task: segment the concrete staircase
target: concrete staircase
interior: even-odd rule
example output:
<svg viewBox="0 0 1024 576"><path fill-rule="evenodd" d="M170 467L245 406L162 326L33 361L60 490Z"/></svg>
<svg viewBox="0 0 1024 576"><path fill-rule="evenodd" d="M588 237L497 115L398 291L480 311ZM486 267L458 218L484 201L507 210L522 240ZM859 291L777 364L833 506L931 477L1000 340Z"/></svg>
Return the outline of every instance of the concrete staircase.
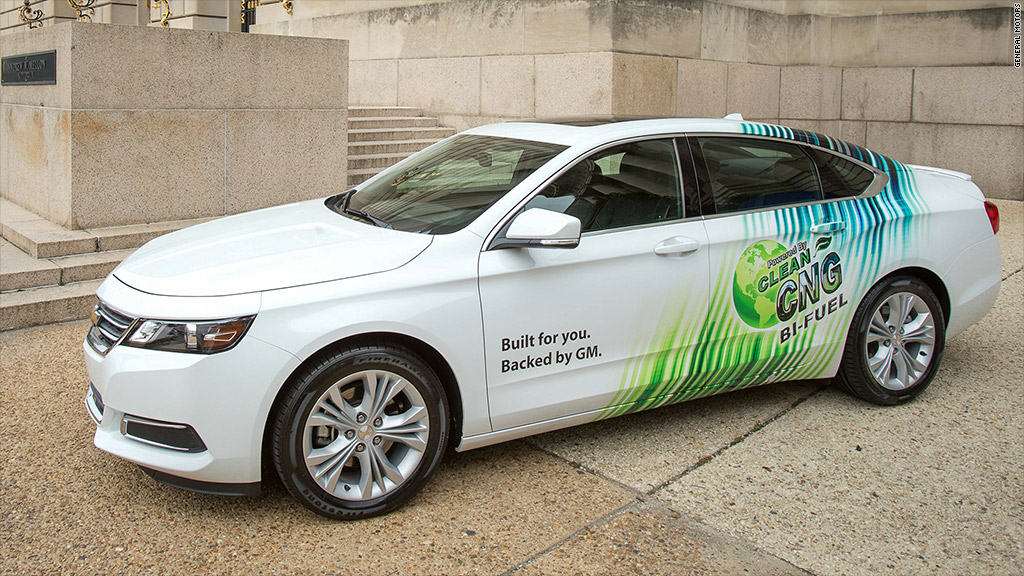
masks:
<svg viewBox="0 0 1024 576"><path fill-rule="evenodd" d="M163 234L207 220L189 220L86 230L68 230L6 200L0 199L0 312L0 331L87 317L95 303L95 292L103 278L137 247Z"/></svg>
<svg viewBox="0 0 1024 576"><path fill-rule="evenodd" d="M160 235L205 221L201 219L87 230L68 230L6 200L0 201L0 331L88 317L95 302L95 292L104 277L139 246ZM354 186L421 149L455 132L451 129L438 126L437 118L425 117L419 109L402 107L351 107L349 113L348 184Z"/></svg>
<svg viewBox="0 0 1024 576"><path fill-rule="evenodd" d="M357 185L412 154L438 141L455 133L452 129L440 126L437 118L424 116L420 109L407 107L349 107L348 186Z"/></svg>

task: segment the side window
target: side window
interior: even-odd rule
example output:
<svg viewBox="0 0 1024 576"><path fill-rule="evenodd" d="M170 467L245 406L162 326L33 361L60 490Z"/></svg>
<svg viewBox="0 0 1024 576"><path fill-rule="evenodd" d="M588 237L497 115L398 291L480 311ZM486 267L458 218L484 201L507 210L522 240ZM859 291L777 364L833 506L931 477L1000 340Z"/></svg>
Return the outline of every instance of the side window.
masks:
<svg viewBox="0 0 1024 576"><path fill-rule="evenodd" d="M678 219L682 217L680 179L674 143L671 139L622 144L599 152L579 162L532 198L524 208L542 208L575 216L581 220L583 232L625 227Z"/></svg>
<svg viewBox="0 0 1024 576"><path fill-rule="evenodd" d="M829 153L822 150L814 149L812 154L818 167L825 200L852 197L862 194L872 182L875 174L863 167L838 155Z"/></svg>
<svg viewBox="0 0 1024 576"><path fill-rule="evenodd" d="M707 165L716 211L722 213L751 210L817 201L823 198L818 182L815 167L808 155L797 145L766 140L724 137L700 137L698 141Z"/></svg>

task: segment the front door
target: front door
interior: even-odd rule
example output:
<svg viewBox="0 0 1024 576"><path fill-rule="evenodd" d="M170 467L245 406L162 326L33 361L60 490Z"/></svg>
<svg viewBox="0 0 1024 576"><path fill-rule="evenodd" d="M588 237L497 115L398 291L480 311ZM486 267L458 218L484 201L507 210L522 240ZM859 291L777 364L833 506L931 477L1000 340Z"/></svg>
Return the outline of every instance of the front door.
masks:
<svg viewBox="0 0 1024 576"><path fill-rule="evenodd" d="M480 293L483 312L489 406L494 431L591 411L596 418L659 403L672 395L699 330L688 322L703 315L708 303L708 256L704 222L697 216L686 218L675 140L669 138L626 143L600 150L571 167L535 196L524 209L537 207L568 213L581 219L584 233L577 248L517 248L484 251L480 258Z"/></svg>

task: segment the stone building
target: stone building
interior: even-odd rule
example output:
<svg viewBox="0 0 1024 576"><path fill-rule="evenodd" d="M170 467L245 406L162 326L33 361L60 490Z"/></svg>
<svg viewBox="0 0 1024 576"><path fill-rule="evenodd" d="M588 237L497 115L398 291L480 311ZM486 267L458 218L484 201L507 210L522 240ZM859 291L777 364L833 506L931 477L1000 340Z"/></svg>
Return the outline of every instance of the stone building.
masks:
<svg viewBox="0 0 1024 576"><path fill-rule="evenodd" d="M990 197L1024 199L1024 74L1014 66L1013 2L1006 0L291 0L168 0L97 0L92 21L159 26L164 15L171 27L349 39L350 45L350 104L420 107L456 130L511 118L601 114L718 116L738 111L746 117L825 132L910 162L937 165L970 173ZM30 0L32 9L41 11L43 25L77 17L68 0ZM17 15L26 0L0 0L0 29L5 32L24 26ZM316 63L296 62L315 74Z"/></svg>
<svg viewBox="0 0 1024 576"><path fill-rule="evenodd" d="M904 161L967 171L989 197L1024 201L1024 83L1012 0L0 0L0 54L7 56L58 48L58 88L0 86L0 330L84 316L92 306L97 284L130 250L156 235L211 217L330 193L359 182L455 130L506 119L592 115L723 116L728 113L834 135ZM75 20L131 26L99 28ZM197 34L196 30L251 34ZM119 166L114 174L97 168Z"/></svg>
<svg viewBox="0 0 1024 576"><path fill-rule="evenodd" d="M990 197L1024 199L1024 74L1013 66L1013 14L1011 1L958 0L480 0L353 2L296 2L290 15L273 4L258 8L254 32L347 38L350 42L350 103L417 106L441 117L442 123L458 129L507 118L602 114L720 116L737 111L750 118L825 132L913 163L936 165L970 173Z"/></svg>

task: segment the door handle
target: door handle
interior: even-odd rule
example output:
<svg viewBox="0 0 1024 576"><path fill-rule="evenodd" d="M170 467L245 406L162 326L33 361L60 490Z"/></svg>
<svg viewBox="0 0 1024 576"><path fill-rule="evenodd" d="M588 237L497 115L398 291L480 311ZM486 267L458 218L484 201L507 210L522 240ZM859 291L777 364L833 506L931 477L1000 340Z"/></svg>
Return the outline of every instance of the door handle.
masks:
<svg viewBox="0 0 1024 576"><path fill-rule="evenodd" d="M697 240L687 237L677 236L665 240L656 245L654 249L654 254L662 256L674 256L681 257L695 252L700 248L700 244Z"/></svg>
<svg viewBox="0 0 1024 576"><path fill-rule="evenodd" d="M840 221L838 222L830 222L813 225L810 230L814 234L830 234L844 230L846 226L845 222Z"/></svg>

